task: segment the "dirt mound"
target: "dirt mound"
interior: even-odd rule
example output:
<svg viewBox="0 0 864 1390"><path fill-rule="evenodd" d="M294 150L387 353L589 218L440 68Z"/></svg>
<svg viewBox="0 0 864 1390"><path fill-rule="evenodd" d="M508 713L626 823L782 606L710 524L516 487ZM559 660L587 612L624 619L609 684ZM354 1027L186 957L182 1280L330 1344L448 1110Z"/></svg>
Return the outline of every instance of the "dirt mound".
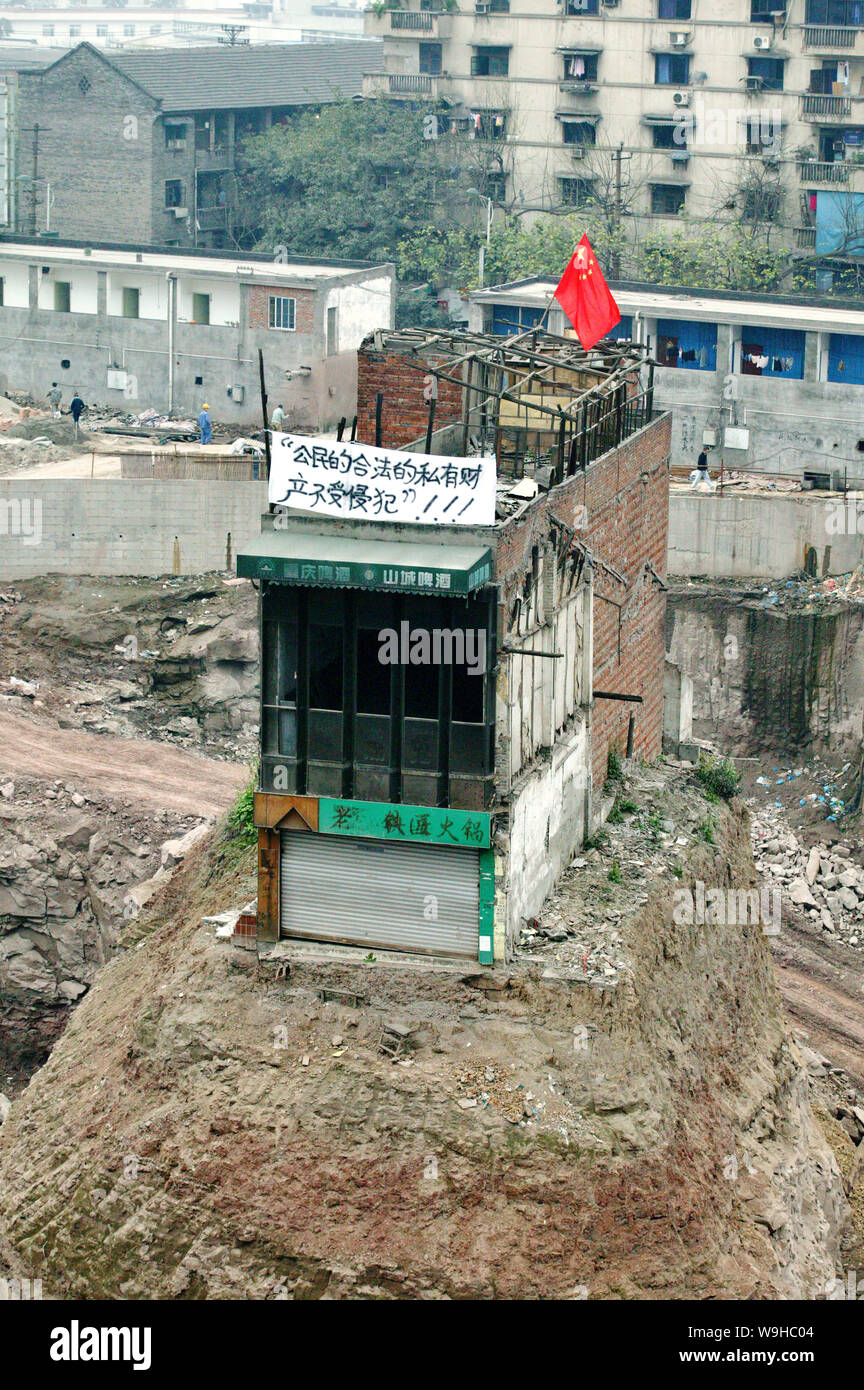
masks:
<svg viewBox="0 0 864 1390"><path fill-rule="evenodd" d="M670 910L673 884L752 882L747 814L718 807L713 841L691 849L682 876L647 882L648 900L620 918L619 983L592 981L572 970L527 958L492 973L279 944L291 976L277 979L265 960L216 938L201 916L239 905L254 889L254 853L224 838L196 847L168 888L138 919L135 947L105 967L47 1063L15 1103L0 1133L0 1232L22 1267L61 1296L149 1298L774 1298L812 1296L833 1278L846 1209L837 1166L809 1114L806 1072L784 1022L760 927L679 925ZM382 1028L394 1020L411 1029L411 1051L393 1061L378 1050ZM340 989L358 996L355 1007L320 993Z"/></svg>

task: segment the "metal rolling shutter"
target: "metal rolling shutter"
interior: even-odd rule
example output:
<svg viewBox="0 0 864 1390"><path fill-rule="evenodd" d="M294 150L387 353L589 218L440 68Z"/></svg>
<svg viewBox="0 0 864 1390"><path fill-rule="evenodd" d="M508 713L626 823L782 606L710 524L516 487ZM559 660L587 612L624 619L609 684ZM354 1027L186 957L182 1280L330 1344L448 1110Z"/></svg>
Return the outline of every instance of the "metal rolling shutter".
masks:
<svg viewBox="0 0 864 1390"><path fill-rule="evenodd" d="M287 936L477 958L479 934L479 854L475 850L290 831L281 834L281 935ZM426 895L437 896L437 920L425 920Z"/></svg>

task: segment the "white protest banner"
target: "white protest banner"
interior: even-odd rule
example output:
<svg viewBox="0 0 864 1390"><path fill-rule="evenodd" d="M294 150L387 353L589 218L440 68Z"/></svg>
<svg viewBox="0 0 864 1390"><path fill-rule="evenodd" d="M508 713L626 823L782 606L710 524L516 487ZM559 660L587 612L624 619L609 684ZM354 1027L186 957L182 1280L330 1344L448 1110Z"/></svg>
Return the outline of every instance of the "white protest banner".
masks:
<svg viewBox="0 0 864 1390"><path fill-rule="evenodd" d="M494 456L473 458L420 455L324 438L299 436L274 432L272 436L269 502L321 515L429 524L494 525L497 465Z"/></svg>

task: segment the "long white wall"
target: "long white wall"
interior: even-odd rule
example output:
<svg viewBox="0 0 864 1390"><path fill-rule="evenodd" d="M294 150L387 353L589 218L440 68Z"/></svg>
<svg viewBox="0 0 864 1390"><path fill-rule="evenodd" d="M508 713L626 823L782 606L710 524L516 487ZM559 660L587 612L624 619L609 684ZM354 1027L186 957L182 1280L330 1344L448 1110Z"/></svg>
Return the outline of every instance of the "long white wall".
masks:
<svg viewBox="0 0 864 1390"><path fill-rule="evenodd" d="M260 515L267 510L267 485L260 482L220 482L185 480L71 479L0 479L0 583L49 573L100 575L150 575L191 574L233 567L238 548L260 533Z"/></svg>
<svg viewBox="0 0 864 1390"><path fill-rule="evenodd" d="M806 545L816 549L818 574L843 575L864 561L864 499L816 499L812 494L787 496L686 494L674 492L670 495L668 561L670 575L715 578L782 580L804 566Z"/></svg>

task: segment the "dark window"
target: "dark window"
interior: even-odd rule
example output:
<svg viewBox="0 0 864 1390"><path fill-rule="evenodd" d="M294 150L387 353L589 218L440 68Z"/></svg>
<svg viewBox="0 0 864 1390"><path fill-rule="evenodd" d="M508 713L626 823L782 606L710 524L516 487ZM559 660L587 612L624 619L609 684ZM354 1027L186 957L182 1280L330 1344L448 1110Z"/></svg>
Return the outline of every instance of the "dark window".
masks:
<svg viewBox="0 0 864 1390"><path fill-rule="evenodd" d="M690 65L690 56L685 54L664 54L655 54L655 85L687 85L689 81Z"/></svg>
<svg viewBox="0 0 864 1390"><path fill-rule="evenodd" d="M165 128L165 144L167 149L180 149L185 148L186 127L182 124L172 123L166 123Z"/></svg>
<svg viewBox="0 0 864 1390"><path fill-rule="evenodd" d="M128 318L136 319L140 317L140 290L136 287L122 287L122 316Z"/></svg>
<svg viewBox="0 0 864 1390"><path fill-rule="evenodd" d="M864 27L864 0L807 0L805 10L805 22L809 25L821 25L835 27L846 27L859 28Z"/></svg>
<svg viewBox="0 0 864 1390"><path fill-rule="evenodd" d="M594 53L575 50L564 55L564 79L568 81L582 81L587 82L596 81L598 76L598 54Z"/></svg>
<svg viewBox="0 0 864 1390"><path fill-rule="evenodd" d="M442 43L419 42L419 73L429 75L440 75L442 68Z"/></svg>
<svg viewBox="0 0 864 1390"><path fill-rule="evenodd" d="M685 203L686 192L684 188L675 185L653 184L651 188L651 212L655 215L675 215L682 211Z"/></svg>
<svg viewBox="0 0 864 1390"><path fill-rule="evenodd" d="M4 291L5 281L4 277L0 277L0 307L2 307L4 303Z"/></svg>
<svg viewBox="0 0 864 1390"><path fill-rule="evenodd" d="M381 646L380 628L357 630L356 653L356 708L358 713L390 716L391 704L391 678L392 666L383 664L380 658Z"/></svg>
<svg viewBox="0 0 864 1390"><path fill-rule="evenodd" d="M494 683L488 673L471 674L477 660L473 640L463 648L461 634L490 631L495 607L485 600L451 600L317 588L300 590L272 586L264 593L262 646L262 785L265 789L432 805L489 802L493 762ZM396 633L408 662L381 662L383 631ZM410 645L419 628L433 641L422 664L410 660ZM275 769L281 760L288 777L277 784Z"/></svg>
<svg viewBox="0 0 864 1390"><path fill-rule="evenodd" d="M787 9L787 0L751 0L751 22L757 22L761 20L770 20L773 15L785 13Z"/></svg>
<svg viewBox="0 0 864 1390"><path fill-rule="evenodd" d="M474 55L471 60L471 76L508 76L509 70L509 47L476 46L474 50Z"/></svg>
<svg viewBox="0 0 864 1390"><path fill-rule="evenodd" d="M688 125L682 120L652 126L652 144L655 149L686 152L687 148L687 141Z"/></svg>
<svg viewBox="0 0 864 1390"><path fill-rule="evenodd" d="M692 0L658 0L658 19L686 20L691 18Z"/></svg>
<svg viewBox="0 0 864 1390"><path fill-rule="evenodd" d="M562 177L560 181L562 202L569 206L580 207L589 202L593 195L594 184L593 180L587 179Z"/></svg>
<svg viewBox="0 0 864 1390"><path fill-rule="evenodd" d="M329 625L309 624L309 708L341 711L343 707L343 669L342 628Z"/></svg>
<svg viewBox="0 0 864 1390"><path fill-rule="evenodd" d="M761 78L763 87L767 90L783 90L784 80L784 59L760 57L748 57L748 76Z"/></svg>
<svg viewBox="0 0 864 1390"><path fill-rule="evenodd" d="M54 284L54 310L60 312L70 312L71 308L71 282L56 281Z"/></svg>
<svg viewBox="0 0 864 1390"><path fill-rule="evenodd" d="M165 182L165 208L169 209L183 206L183 185L181 180L173 179Z"/></svg>
<svg viewBox="0 0 864 1390"><path fill-rule="evenodd" d="M566 15L571 16L586 15L584 14L595 15L599 13L599 0L564 0L564 11Z"/></svg>
<svg viewBox="0 0 864 1390"><path fill-rule="evenodd" d="M593 122L585 122L566 120L562 122L562 140L565 145L596 146L596 128Z"/></svg>

